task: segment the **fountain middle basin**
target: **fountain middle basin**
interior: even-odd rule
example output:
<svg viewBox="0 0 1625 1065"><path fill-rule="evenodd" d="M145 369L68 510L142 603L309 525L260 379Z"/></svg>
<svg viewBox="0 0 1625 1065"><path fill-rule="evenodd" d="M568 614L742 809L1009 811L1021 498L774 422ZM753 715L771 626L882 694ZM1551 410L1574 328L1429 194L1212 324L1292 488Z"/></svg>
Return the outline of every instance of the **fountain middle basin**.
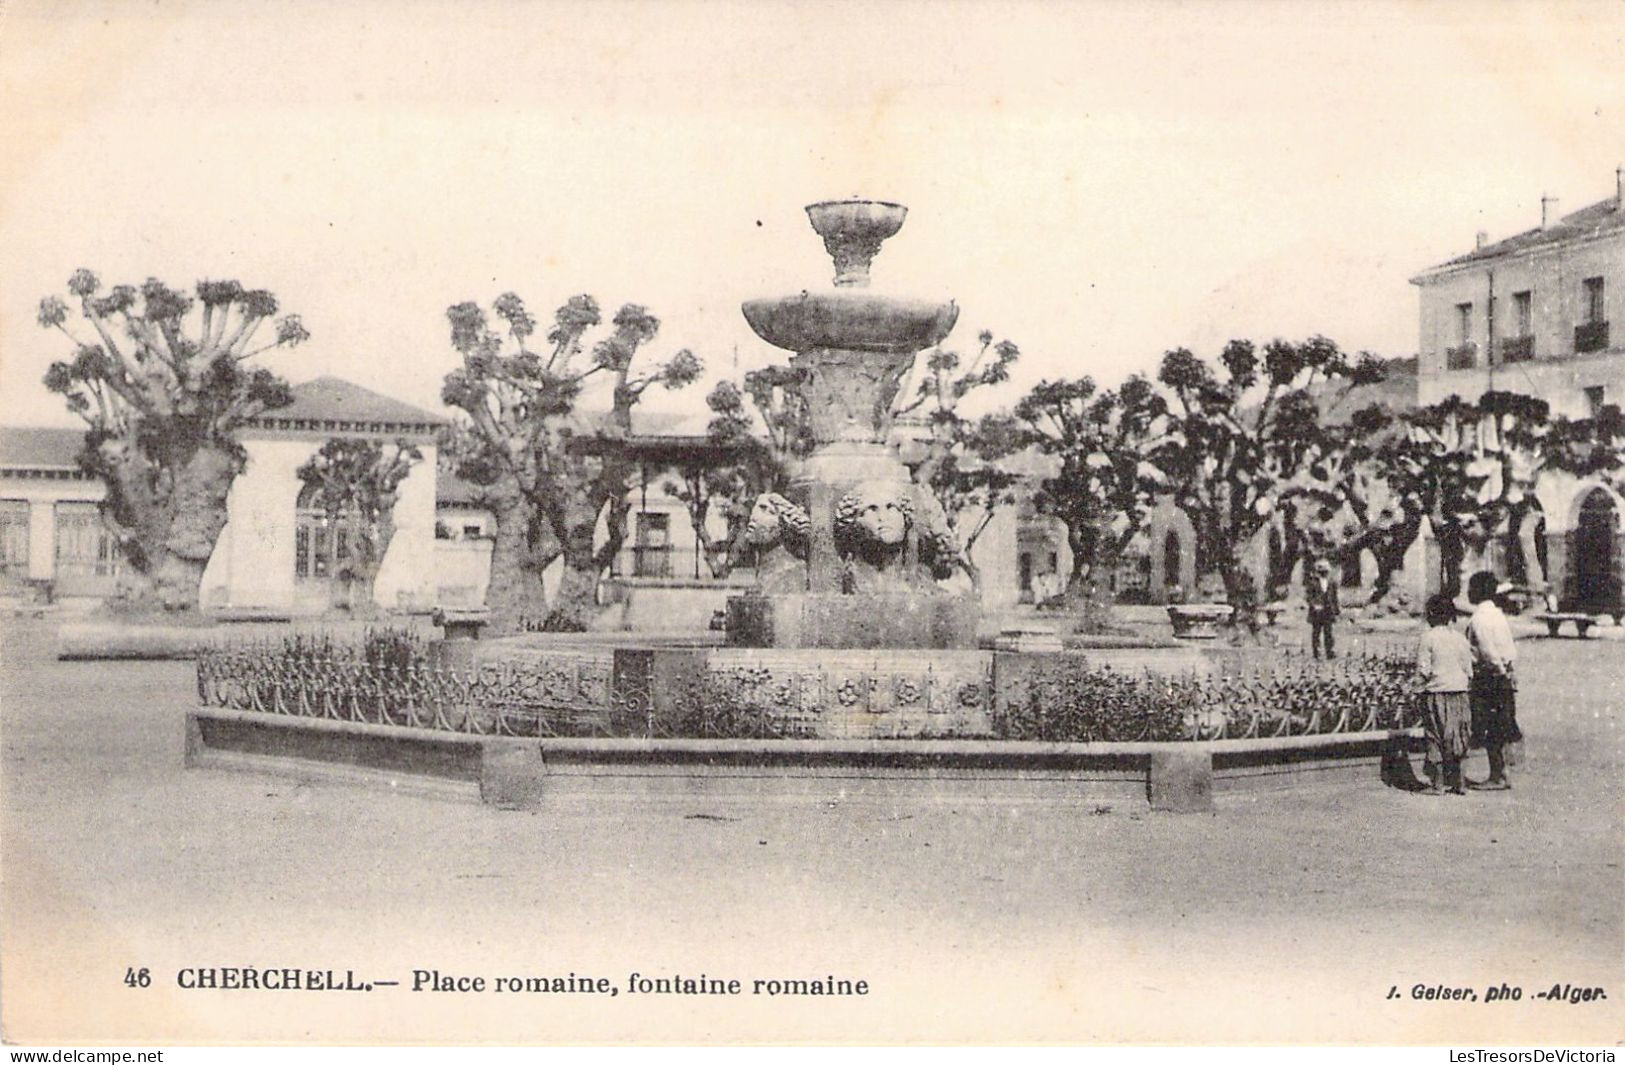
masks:
<svg viewBox="0 0 1625 1065"><path fill-rule="evenodd" d="M890 353L913 353L940 343L951 331L957 320L958 308L954 303L841 290L826 292L804 292L796 296L749 300L742 304L742 314L758 336L777 347L798 352L821 348Z"/></svg>

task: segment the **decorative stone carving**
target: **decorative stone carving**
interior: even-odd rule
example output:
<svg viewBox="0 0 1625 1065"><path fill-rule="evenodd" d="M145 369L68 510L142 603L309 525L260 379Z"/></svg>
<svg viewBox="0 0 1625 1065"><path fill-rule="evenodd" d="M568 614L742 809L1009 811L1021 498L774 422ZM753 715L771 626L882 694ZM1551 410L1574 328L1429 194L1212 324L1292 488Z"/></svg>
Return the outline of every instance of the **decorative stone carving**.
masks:
<svg viewBox="0 0 1625 1065"><path fill-rule="evenodd" d="M805 591L807 579L806 567L810 530L810 520L806 510L778 493L765 493L756 500L745 530L746 541L755 551L757 582L763 592Z"/></svg>
<svg viewBox="0 0 1625 1065"><path fill-rule="evenodd" d="M924 584L949 577L962 560L962 551L939 503L928 493L909 485L879 481L860 482L837 502L834 519L837 548L848 562L850 591L861 591L885 584ZM906 564L906 543L911 529L914 533L919 566L911 570Z"/></svg>
<svg viewBox="0 0 1625 1065"><path fill-rule="evenodd" d="M891 428L891 406L913 359L913 353L889 354L825 348L799 353L790 363L803 374L801 387L808 413L809 430L815 443L821 445L838 442L884 443Z"/></svg>
<svg viewBox="0 0 1625 1065"><path fill-rule="evenodd" d="M898 204L858 199L810 204L807 216L836 265L835 290L745 301L741 308L752 329L771 344L792 352L798 398L806 411L812 448L800 466L793 489L805 511L765 496L753 517L749 542L758 547L758 590L728 600L728 638L731 646L820 647L972 647L976 641L975 599L936 585L965 561L940 505L909 481L908 472L889 445L892 406L918 353L943 340L959 315L953 301L923 300L866 292L870 262L882 242L900 228L907 211ZM894 693L888 688L880 699L889 704Z"/></svg>
<svg viewBox="0 0 1625 1065"><path fill-rule="evenodd" d="M836 503L834 518L834 530L837 549L848 562L850 591L862 591L884 583L904 583L908 577L902 568L908 532L913 523L913 506L905 485L867 480L856 485Z"/></svg>

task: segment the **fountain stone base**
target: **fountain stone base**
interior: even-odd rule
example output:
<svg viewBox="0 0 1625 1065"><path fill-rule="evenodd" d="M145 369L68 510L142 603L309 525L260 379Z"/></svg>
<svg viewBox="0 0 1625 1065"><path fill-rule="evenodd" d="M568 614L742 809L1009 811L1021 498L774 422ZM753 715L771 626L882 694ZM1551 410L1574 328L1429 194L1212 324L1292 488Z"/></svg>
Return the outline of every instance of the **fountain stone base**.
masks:
<svg viewBox="0 0 1625 1065"><path fill-rule="evenodd" d="M729 599L727 621L728 643L733 646L774 648L929 649L976 648L979 610L977 600L924 589L859 595L828 593L789 593L737 596Z"/></svg>

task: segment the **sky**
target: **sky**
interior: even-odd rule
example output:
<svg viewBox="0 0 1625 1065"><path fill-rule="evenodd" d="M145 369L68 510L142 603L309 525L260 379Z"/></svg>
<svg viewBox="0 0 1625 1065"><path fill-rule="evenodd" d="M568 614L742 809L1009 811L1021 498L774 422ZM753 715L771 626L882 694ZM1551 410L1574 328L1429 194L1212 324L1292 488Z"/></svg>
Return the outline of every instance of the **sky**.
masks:
<svg viewBox="0 0 1625 1065"><path fill-rule="evenodd" d="M988 401L1012 402L1039 378L1089 374L1111 384L1179 345L1213 356L1228 338L1328 335L1346 348L1398 357L1417 345L1415 272L1470 249L1478 229L1498 238L1538 225L1543 193L1572 210L1612 195L1625 152L1625 3L908 2L357 2L0 0L0 424L76 424L38 382L67 341L35 325L36 305L83 265L110 283L231 277L274 292L310 329L311 342L265 361L294 383L327 373L436 409L441 377L455 365L444 310L516 290L542 316L575 292L648 306L664 323L648 356L693 349L715 380L784 359L743 323L740 301L828 285L832 268L801 206L854 195L906 203L910 217L874 263L876 289L957 301L962 313L947 346L968 349L983 328L1022 346L1015 379ZM707 383L658 405L697 409Z"/></svg>

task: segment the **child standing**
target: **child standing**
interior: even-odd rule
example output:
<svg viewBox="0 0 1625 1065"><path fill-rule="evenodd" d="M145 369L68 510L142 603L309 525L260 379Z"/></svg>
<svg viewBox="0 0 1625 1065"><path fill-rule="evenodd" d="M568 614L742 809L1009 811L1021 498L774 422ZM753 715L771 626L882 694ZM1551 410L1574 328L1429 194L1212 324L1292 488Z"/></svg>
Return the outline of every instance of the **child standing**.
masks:
<svg viewBox="0 0 1625 1065"><path fill-rule="evenodd" d="M1434 595L1427 600L1423 613L1428 627L1420 639L1417 658L1419 697L1427 746L1424 768L1434 794L1464 794L1461 763L1469 747L1470 713L1469 690L1474 658L1467 640L1449 626L1455 617L1454 603L1448 596Z"/></svg>

